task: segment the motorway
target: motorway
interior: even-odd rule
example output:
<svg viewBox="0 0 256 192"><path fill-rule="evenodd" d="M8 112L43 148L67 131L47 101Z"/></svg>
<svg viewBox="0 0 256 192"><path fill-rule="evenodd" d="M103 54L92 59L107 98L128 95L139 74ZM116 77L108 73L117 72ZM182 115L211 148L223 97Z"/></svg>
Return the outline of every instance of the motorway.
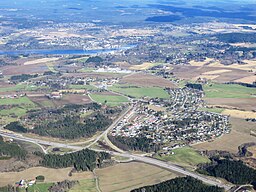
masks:
<svg viewBox="0 0 256 192"><path fill-rule="evenodd" d="M224 184L217 180L213 178L207 177L209 176L200 175L194 172L189 171L172 163L166 162L148 157L137 155L132 154L127 152L125 152L119 149L112 144L113 146L109 145L111 147L117 151L118 152L100 150L92 149L91 146L98 142L101 138L104 138L107 142L108 140L107 136L109 131L119 123L119 121L123 119L125 115L129 113L132 109L132 107L130 106L122 113L118 119L114 121L110 127L99 136L90 144L84 147L80 146L76 146L69 144L60 143L31 138L22 136L23 135L2 131L4 130L0 130L0 134L1 136L10 138L26 142L30 142L38 145L46 152L41 145L43 145L55 147L72 149L76 151L88 148L95 151L101 152L103 151L113 155L129 158L138 161L153 165L172 171L198 179L210 185L214 185L225 188L226 191L231 190L229 189L233 186L231 185ZM112 143L109 140L108 144Z"/></svg>

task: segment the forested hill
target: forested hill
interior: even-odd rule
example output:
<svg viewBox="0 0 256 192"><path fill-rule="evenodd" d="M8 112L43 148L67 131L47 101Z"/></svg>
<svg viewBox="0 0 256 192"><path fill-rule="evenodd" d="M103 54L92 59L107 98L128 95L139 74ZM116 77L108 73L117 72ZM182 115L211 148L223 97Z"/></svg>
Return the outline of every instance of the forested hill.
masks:
<svg viewBox="0 0 256 192"><path fill-rule="evenodd" d="M87 149L83 149L83 150L72 153L61 155L49 154L45 155L41 153L37 153L37 155L39 155L43 158L41 162L41 165L46 167L57 168L61 168L72 167L72 166L78 171L91 171L96 168L101 166L104 160L109 159L110 159L111 156L107 153L103 152L97 152Z"/></svg>
<svg viewBox="0 0 256 192"><path fill-rule="evenodd" d="M237 161L225 159L221 160L215 160L213 163L201 168L201 170L206 171L206 174L216 177L220 177L225 179L230 182L236 184L251 184L255 186L256 188L256 170L252 168L247 166L241 161Z"/></svg>
<svg viewBox="0 0 256 192"><path fill-rule="evenodd" d="M181 177L170 180L154 185L144 187L133 190L130 192L224 192L224 189L220 188L216 186L211 186L207 185L200 181L188 176L189 177Z"/></svg>
<svg viewBox="0 0 256 192"><path fill-rule="evenodd" d="M4 159L8 158L15 157L19 159L24 159L27 153L26 152L26 151L21 148L18 144L14 143L12 143L4 142L2 137L0 135L0 159Z"/></svg>

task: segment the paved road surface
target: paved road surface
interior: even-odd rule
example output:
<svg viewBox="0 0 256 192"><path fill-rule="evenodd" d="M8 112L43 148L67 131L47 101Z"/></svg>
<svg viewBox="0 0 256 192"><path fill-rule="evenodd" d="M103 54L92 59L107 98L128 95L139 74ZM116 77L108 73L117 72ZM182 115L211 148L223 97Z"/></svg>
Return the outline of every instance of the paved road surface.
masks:
<svg viewBox="0 0 256 192"><path fill-rule="evenodd" d="M194 173L172 164L155 159L152 158L135 155L128 153L124 153L108 151L104 151L113 155L125 157L135 160L153 165L167 169L171 171L174 171L181 174L190 176L200 180L208 184L212 185L216 185L220 187L224 187L227 191L228 190L233 186L227 185L225 185L212 178L208 178L208 177ZM47 145L55 147L66 148L77 150L81 150L85 148L84 147L78 146L71 146L73 145L59 143L47 141L25 137L22 136L17 134L11 133L7 133L3 131L0 130L0 135L4 137L7 137L22 141L29 142L41 145ZM99 150L91 149L97 151L101 151L103 150Z"/></svg>

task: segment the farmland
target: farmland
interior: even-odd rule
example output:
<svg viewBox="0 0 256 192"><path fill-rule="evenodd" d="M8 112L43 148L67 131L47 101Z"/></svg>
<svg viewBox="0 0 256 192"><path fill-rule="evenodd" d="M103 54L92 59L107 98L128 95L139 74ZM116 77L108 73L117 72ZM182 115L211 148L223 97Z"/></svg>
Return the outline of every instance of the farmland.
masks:
<svg viewBox="0 0 256 192"><path fill-rule="evenodd" d="M115 191L126 192L139 187L150 184L154 184L162 181L176 177L177 175L168 171L164 170L160 168L145 164L141 163L131 162L133 163L126 163L114 165L114 166L102 169L96 170L96 173L99 179L100 189L105 192L111 192Z"/></svg>
<svg viewBox="0 0 256 192"><path fill-rule="evenodd" d="M70 178L69 173L72 168L56 169L47 168L41 167L33 167L35 168L30 168L20 172L4 172L0 173L1 180L0 182L0 186L5 186L9 184L13 184L18 181L22 179L32 179L39 175L44 175L45 177L45 182L48 183L57 182L62 181L66 179L74 180L89 179L93 178L92 172L88 172L74 173Z"/></svg>
<svg viewBox="0 0 256 192"><path fill-rule="evenodd" d="M145 63L138 65L134 65L130 67L130 69L135 70L146 70L150 68L161 64L162 63L151 63L145 62Z"/></svg>
<svg viewBox="0 0 256 192"><path fill-rule="evenodd" d="M96 188L95 179L83 179L78 181L80 182L74 186L71 190L68 191L71 192L97 192Z"/></svg>
<svg viewBox="0 0 256 192"><path fill-rule="evenodd" d="M256 89L252 88L245 87L240 85L230 84L220 84L212 83L214 84L206 85L205 84L204 89L206 96L206 98L254 98L256 94Z"/></svg>
<svg viewBox="0 0 256 192"><path fill-rule="evenodd" d="M35 91L39 89L38 87L32 85L28 85L23 83L22 84L18 84L13 86L1 87L0 88L0 92L13 92L17 91L15 92L22 91Z"/></svg>
<svg viewBox="0 0 256 192"><path fill-rule="evenodd" d="M207 108L203 108L199 110L207 111L215 113L219 113L223 112L224 109L223 108L209 107Z"/></svg>
<svg viewBox="0 0 256 192"><path fill-rule="evenodd" d="M189 147L182 147L184 148L180 148L172 150L172 152L175 154L172 154L164 156L157 156L156 158L166 161L168 161L179 164L179 165L188 166L195 166L201 163L205 163L210 162L208 158L201 155L194 149Z"/></svg>
<svg viewBox="0 0 256 192"><path fill-rule="evenodd" d="M0 99L1 103L0 101L0 105L23 105L34 106L34 103L27 97L22 97L18 98L8 98Z"/></svg>
<svg viewBox="0 0 256 192"><path fill-rule="evenodd" d="M110 88L112 91L117 92L131 97L138 98L145 97L156 98L154 97L163 98L169 98L169 96L167 92L162 88L156 87L141 87L124 84L118 84L120 85L116 85Z"/></svg>
<svg viewBox="0 0 256 192"><path fill-rule="evenodd" d="M38 183L28 188L28 192L40 191L41 192L47 192L49 188L49 187L53 185L53 183Z"/></svg>
<svg viewBox="0 0 256 192"><path fill-rule="evenodd" d="M108 95L94 94L90 94L90 98L91 96L92 100L98 102L96 103L105 104L111 106L116 106L129 102L129 101L126 97L118 95Z"/></svg>
<svg viewBox="0 0 256 192"><path fill-rule="evenodd" d="M160 87L162 88L169 87L173 88L176 87L172 82L168 80L154 75L142 73L132 73L134 74L130 74L123 77L120 82L125 84L129 84L141 87Z"/></svg>

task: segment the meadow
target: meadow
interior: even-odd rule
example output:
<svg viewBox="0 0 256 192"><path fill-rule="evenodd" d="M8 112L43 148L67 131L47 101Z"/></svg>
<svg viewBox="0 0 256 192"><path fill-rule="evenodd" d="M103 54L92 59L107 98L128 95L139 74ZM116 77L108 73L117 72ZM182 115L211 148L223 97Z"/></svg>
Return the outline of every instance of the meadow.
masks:
<svg viewBox="0 0 256 192"><path fill-rule="evenodd" d="M156 156L156 158L166 161L168 161L179 164L185 166L195 166L201 163L206 163L211 161L208 158L201 155L194 149L190 147L181 147L183 148L178 148L173 150L174 154L173 155L169 155L160 157L161 156Z"/></svg>
<svg viewBox="0 0 256 192"><path fill-rule="evenodd" d="M79 180L79 183L74 186L71 190L68 191L71 192L97 192L96 187L95 179L82 179L84 180Z"/></svg>
<svg viewBox="0 0 256 192"><path fill-rule="evenodd" d="M126 192L132 189L148 185L156 184L156 183L177 177L177 174L168 171L154 166L142 163L134 162L129 163L123 163L119 164L109 167L95 170L99 180L99 186L101 190L105 192Z"/></svg>
<svg viewBox="0 0 256 192"><path fill-rule="evenodd" d="M32 85L28 85L24 83L21 83L14 86L4 87L2 87L0 88L0 92L7 92L22 91L35 91L41 88Z"/></svg>
<svg viewBox="0 0 256 192"><path fill-rule="evenodd" d="M90 97L95 101L98 103L105 104L109 106L116 106L121 105L125 103L129 102L128 98L125 97L120 95L108 95L94 94L90 94Z"/></svg>
<svg viewBox="0 0 256 192"><path fill-rule="evenodd" d="M21 97L17 98L8 98L0 99L0 105L22 105L35 106L35 104L27 97Z"/></svg>
<svg viewBox="0 0 256 192"><path fill-rule="evenodd" d="M256 90L255 88L251 88L235 84L222 84L212 83L214 84L206 85L205 84L204 89L206 96L206 98L254 98L256 94Z"/></svg>

